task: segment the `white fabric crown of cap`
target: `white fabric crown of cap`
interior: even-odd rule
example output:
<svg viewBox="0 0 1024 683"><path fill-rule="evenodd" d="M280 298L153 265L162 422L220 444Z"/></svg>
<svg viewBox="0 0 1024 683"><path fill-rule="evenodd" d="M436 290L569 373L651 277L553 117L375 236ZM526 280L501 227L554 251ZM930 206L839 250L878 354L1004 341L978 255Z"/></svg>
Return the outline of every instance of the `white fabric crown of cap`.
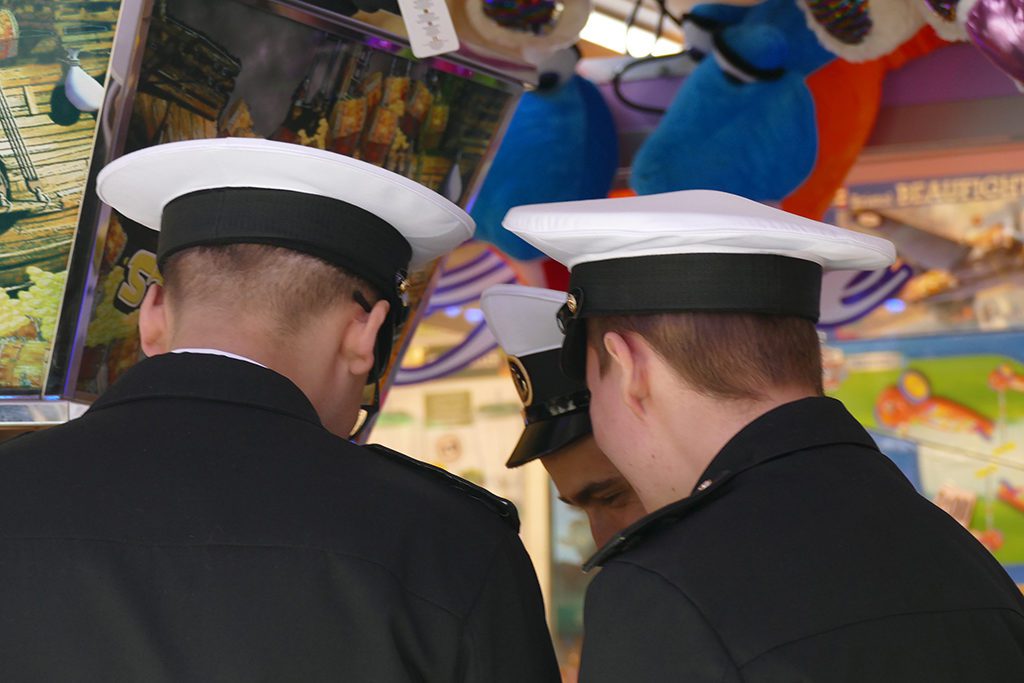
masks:
<svg viewBox="0 0 1024 683"><path fill-rule="evenodd" d="M485 290L481 297L481 306L488 327L506 354L518 357L561 348L563 335L557 324L557 313L566 301L567 293L549 289L516 285L496 285Z"/></svg>
<svg viewBox="0 0 1024 683"><path fill-rule="evenodd" d="M412 248L411 267L420 266L448 252L473 235L475 224L466 212L440 195L412 180L362 161L327 151L283 142L245 138L223 138L170 143L147 148L124 156L108 164L98 175L97 191L101 199L127 218L159 231L164 207L173 200L195 192L228 188L248 188L290 191L335 199L358 207L378 217L400 233Z"/></svg>
<svg viewBox="0 0 1024 683"><path fill-rule="evenodd" d="M872 270L886 267L895 260L895 248L887 240L847 230L798 216L728 193L706 190L686 190L655 195L530 205L511 208L503 221L504 227L556 260L571 268L586 262L666 254L708 253L770 254L808 260L819 264L826 270Z"/></svg>

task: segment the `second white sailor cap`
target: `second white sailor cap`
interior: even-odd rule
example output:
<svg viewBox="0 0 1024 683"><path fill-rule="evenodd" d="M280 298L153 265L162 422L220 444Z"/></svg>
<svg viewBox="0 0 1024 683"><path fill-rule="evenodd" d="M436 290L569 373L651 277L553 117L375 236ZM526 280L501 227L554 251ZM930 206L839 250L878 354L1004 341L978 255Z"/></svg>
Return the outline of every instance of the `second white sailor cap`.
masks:
<svg viewBox="0 0 1024 683"><path fill-rule="evenodd" d="M277 246L313 255L367 281L391 304L390 319L382 331L376 375L391 348L385 338L402 319L407 270L442 256L472 236L475 225L467 213L442 196L403 176L355 159L319 149L261 139L227 138L168 143L132 152L109 163L98 175L97 191L101 199L126 218L160 232L157 257L161 265L174 253L195 246L248 243Z"/></svg>
<svg viewBox="0 0 1024 683"><path fill-rule="evenodd" d="M816 322L819 316L821 277L823 270L873 270L886 267L895 261L895 249L889 241L800 217L744 198L716 191L693 190L634 197L534 205L512 208L502 222L506 228L571 269L569 299L558 314L566 335L563 347L563 370L575 377L585 376L585 326L578 323L588 317L654 314L687 311L741 312L802 317Z"/></svg>
<svg viewBox="0 0 1024 683"><path fill-rule="evenodd" d="M417 267L445 254L473 235L475 223L461 208L417 182L368 163L328 151L287 143L251 138L226 138L162 144L127 154L108 164L99 175L96 189L102 200L127 218L160 232L160 260L180 249L200 244L238 242L266 242L313 253L374 282L410 266Z"/></svg>
<svg viewBox="0 0 1024 683"><path fill-rule="evenodd" d="M555 317L566 300L566 292L516 285L497 285L486 290L481 297L481 305L489 328L507 355L511 375L523 405L525 429L505 466L512 468L553 453L592 432L588 411L590 396L584 384L565 375L560 368L560 354L563 338Z"/></svg>

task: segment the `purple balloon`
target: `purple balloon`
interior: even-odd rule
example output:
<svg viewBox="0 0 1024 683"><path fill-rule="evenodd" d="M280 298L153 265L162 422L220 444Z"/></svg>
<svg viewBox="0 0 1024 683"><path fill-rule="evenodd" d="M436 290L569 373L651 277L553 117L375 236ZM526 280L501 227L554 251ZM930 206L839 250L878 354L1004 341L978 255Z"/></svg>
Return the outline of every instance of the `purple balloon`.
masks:
<svg viewBox="0 0 1024 683"><path fill-rule="evenodd" d="M966 26L969 37L988 59L1018 82L1024 82L1024 0L977 0L968 15Z"/></svg>

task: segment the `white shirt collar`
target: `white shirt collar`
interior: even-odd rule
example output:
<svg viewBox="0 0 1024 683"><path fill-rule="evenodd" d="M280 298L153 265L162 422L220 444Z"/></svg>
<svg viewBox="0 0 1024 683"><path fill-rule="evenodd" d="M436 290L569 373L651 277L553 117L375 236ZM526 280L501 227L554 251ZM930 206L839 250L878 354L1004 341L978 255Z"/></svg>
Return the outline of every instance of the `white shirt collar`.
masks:
<svg viewBox="0 0 1024 683"><path fill-rule="evenodd" d="M170 353L191 353L222 356L254 364L266 368L266 366L250 358L222 350L210 348L181 348L173 349Z"/></svg>

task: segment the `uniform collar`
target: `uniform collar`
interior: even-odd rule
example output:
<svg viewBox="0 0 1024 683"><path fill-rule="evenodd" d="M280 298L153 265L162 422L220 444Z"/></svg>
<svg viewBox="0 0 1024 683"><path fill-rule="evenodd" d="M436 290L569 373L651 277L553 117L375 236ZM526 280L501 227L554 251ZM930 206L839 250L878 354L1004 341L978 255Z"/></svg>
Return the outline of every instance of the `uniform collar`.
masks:
<svg viewBox="0 0 1024 683"><path fill-rule="evenodd" d="M320 426L319 417L309 400L293 382L279 373L250 362L213 354L184 352L164 354L145 359L130 369L109 388L91 407L89 411L102 410L117 405L142 400L176 398L210 401L250 406L292 416Z"/></svg>
<svg viewBox="0 0 1024 683"><path fill-rule="evenodd" d="M180 354L185 353L216 355L243 361L248 362L265 368L268 367L251 358L220 349L203 347L191 347L187 348L181 348L173 349L170 353Z"/></svg>
<svg viewBox="0 0 1024 683"><path fill-rule="evenodd" d="M730 472L737 473L781 456L816 447L842 443L850 443L875 448L875 442L839 400L825 397L810 397L784 404L755 419L733 437L712 461L698 480L695 493L709 481L713 482Z"/></svg>
<svg viewBox="0 0 1024 683"><path fill-rule="evenodd" d="M813 397L787 403L768 412L748 424L729 441L707 467L690 496L649 514L619 533L585 563L585 571L601 565L657 530L685 516L698 507L724 494L728 488L726 484L744 472L767 462L812 448L840 444L853 444L873 449L877 447L869 435L838 400L822 397Z"/></svg>

